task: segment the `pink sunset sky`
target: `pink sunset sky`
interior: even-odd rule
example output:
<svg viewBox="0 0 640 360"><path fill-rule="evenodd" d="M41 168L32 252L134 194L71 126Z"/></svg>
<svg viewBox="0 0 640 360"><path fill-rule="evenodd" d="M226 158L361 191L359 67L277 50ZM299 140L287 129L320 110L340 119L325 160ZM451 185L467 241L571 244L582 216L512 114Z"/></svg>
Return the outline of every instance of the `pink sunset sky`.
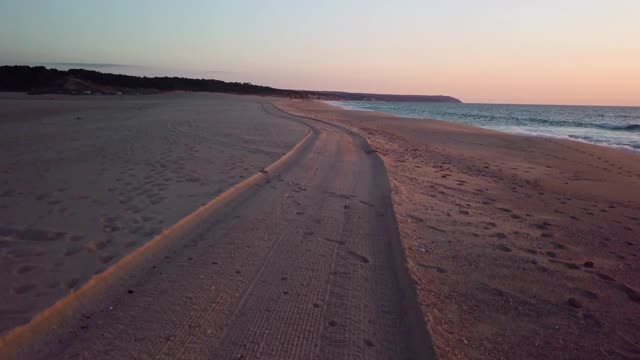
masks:
<svg viewBox="0 0 640 360"><path fill-rule="evenodd" d="M279 0L269 1L108 1L27 1L7 0L0 4L0 62L7 64L28 63L120 64L113 72L155 75L175 75L205 77L231 81L244 81L284 88L406 94L442 94L454 96L466 102L617 105L640 105L640 1L577 0L521 2L500 0L480 1L328 1L312 2Z"/></svg>

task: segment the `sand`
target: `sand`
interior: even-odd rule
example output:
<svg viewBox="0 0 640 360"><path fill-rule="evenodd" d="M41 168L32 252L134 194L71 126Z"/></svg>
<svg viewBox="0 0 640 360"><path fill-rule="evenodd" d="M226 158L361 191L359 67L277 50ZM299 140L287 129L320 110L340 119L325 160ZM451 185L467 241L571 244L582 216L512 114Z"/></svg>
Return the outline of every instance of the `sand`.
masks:
<svg viewBox="0 0 640 360"><path fill-rule="evenodd" d="M0 337L0 357L49 358L127 359L132 358L244 359L336 359L351 358L374 359L432 359L433 349L416 300L405 263L391 201L391 190L383 162L362 137L341 127L291 116L270 105L271 99L184 95L173 94L161 99L164 104L149 116L155 125L162 118L162 131L151 125L140 131L147 135L157 130L154 142L167 138L156 147L163 150L176 141L166 123L175 116L192 121L197 130L184 139L185 146L199 143L200 136L207 136L209 146L224 144L202 155L202 160L224 159L226 149L232 148L233 160L198 176L209 181L227 177L234 165L251 169L260 180L225 201L224 205L193 221L183 219L157 237L95 277L29 323ZM288 152L280 166L260 169L257 157L273 146L301 139L305 139ZM164 188L155 195L168 197L154 211L172 212L185 198L169 203L181 188ZM134 129L145 124L147 117L134 114L117 128ZM162 160L169 170L186 163L189 157L175 150L181 157L175 161ZM67 241L51 240L50 249L62 252ZM206 165L195 163L189 170L205 171ZM121 242L120 232L112 231L113 243ZM138 158L156 148L148 144L143 154L135 153ZM125 157L109 163L118 169ZM142 137L125 143L147 143ZM252 141L243 142L241 136L256 136ZM132 193L127 187L116 192ZM162 242L167 246L149 247ZM37 260L48 261L45 254ZM69 199L68 194L55 199ZM126 176L129 165L123 165ZM274 132L261 132L266 127Z"/></svg>
<svg viewBox="0 0 640 360"><path fill-rule="evenodd" d="M640 242L640 155L578 142L512 135L439 121L403 119L379 113L342 110L320 102L308 101L281 101L276 104L290 113L329 121L352 129L366 138L385 163L392 189L393 206L410 272L418 293L418 300L438 354L443 359L473 358L500 359L533 358L634 358L640 356L640 279L638 275Z"/></svg>
<svg viewBox="0 0 640 360"><path fill-rule="evenodd" d="M13 94L0 94L0 291L3 300L0 306L0 332L25 323L34 315L112 264L117 260L234 184L255 173L278 158L304 136L306 127L262 112L261 103L250 97L176 93L156 96L114 96L110 97L32 96Z"/></svg>
<svg viewBox="0 0 640 360"><path fill-rule="evenodd" d="M176 237L170 248L136 265L127 279L105 285L96 297L86 297L81 309L58 309L68 321L43 336L25 336L34 343L21 349L28 358L380 358L432 358L434 349L440 358L632 358L640 355L640 280L637 276L640 223L640 158L636 154L570 141L518 136L438 121L402 119L379 113L341 110L320 102L204 94L177 93L151 96L88 97L0 95L0 170L3 174L0 201L1 294L0 315L2 350L13 348L11 332L57 300L80 288L93 274L117 267L118 260L230 187L259 171L265 179ZM310 140L276 173L263 170L311 131ZM299 117L278 112L270 102Z"/></svg>

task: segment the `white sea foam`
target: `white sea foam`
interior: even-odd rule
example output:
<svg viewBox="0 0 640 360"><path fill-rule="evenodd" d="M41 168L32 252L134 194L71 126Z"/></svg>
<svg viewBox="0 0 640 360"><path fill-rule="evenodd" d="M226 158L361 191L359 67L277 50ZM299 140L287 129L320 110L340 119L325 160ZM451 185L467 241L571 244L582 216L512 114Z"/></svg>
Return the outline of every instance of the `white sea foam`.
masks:
<svg viewBox="0 0 640 360"><path fill-rule="evenodd" d="M379 111L403 117L446 120L516 134L566 139L640 152L640 108L636 107L555 106L533 105L460 104L438 103L414 103L363 101L328 101L329 104L351 110L370 111Z"/></svg>

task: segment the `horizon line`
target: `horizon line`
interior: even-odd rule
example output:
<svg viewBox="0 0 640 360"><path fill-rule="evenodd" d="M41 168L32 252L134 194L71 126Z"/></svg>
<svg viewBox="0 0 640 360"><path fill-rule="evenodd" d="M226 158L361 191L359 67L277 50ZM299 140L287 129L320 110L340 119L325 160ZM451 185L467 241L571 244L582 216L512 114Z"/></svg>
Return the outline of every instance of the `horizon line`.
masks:
<svg viewBox="0 0 640 360"><path fill-rule="evenodd" d="M280 90L288 90L306 92L330 92L369 95L413 96L449 97L460 101L458 104L491 105L511 105L534 106L563 106L586 107L618 107L639 108L640 104L632 105L583 104L567 103L537 103L515 102L489 101L485 102L465 101L453 95L436 94L396 93L361 91L314 89L276 88ZM56 66L70 67L75 66L80 66L77 69L92 71L91 67L99 69L112 67L115 68L129 68L167 70L171 69L144 65L105 63L67 62L24 62L22 66L42 66L52 68ZM159 76L123 74L104 72L103 73L107 74L133 76L142 77L173 77L189 79L199 79L195 77L172 75L163 75ZM241 73L239 72L220 70L188 70L172 69L177 71L190 71L214 74L218 73L228 74ZM0 66L13 66L6 62L2 61ZM252 82L252 84L261 86L272 87L271 85L265 84L257 84ZM224 80L227 82L241 82L243 81ZM14 66L21 66L20 63L13 62ZM360 101L358 100L335 100L338 101ZM199 78L202 79L223 81L218 79L213 79Z"/></svg>

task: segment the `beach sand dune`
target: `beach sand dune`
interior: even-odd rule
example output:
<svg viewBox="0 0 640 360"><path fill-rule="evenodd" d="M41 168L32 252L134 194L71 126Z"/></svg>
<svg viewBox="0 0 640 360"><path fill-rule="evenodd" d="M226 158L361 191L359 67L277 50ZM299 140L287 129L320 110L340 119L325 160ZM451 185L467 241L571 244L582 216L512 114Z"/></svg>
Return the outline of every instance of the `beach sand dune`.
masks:
<svg viewBox="0 0 640 360"><path fill-rule="evenodd" d="M418 298L439 355L443 358L634 358L640 354L640 258L640 155L577 142L512 135L439 121L403 119L379 113L342 110L320 102L286 101L277 105L291 113L338 123L353 129L365 137L384 161L391 181L393 202L402 242L412 276L418 288Z"/></svg>
<svg viewBox="0 0 640 360"><path fill-rule="evenodd" d="M3 300L0 306L0 332L29 321L31 317L112 264L117 260L234 184L255 173L278 158L305 135L306 128L299 124L268 115L257 117L262 105L250 97L177 93L155 96L92 97L0 95L0 290Z"/></svg>

